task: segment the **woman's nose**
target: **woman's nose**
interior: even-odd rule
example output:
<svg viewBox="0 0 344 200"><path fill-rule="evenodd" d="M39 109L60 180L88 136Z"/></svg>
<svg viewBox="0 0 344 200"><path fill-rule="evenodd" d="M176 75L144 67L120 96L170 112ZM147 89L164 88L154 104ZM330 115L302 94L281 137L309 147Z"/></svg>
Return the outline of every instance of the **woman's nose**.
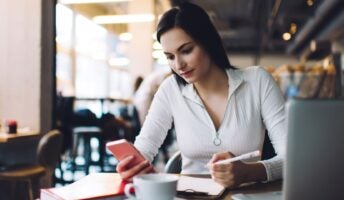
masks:
<svg viewBox="0 0 344 200"><path fill-rule="evenodd" d="M184 68L186 65L182 58L178 57L176 57L174 65L175 65L175 68L179 70Z"/></svg>

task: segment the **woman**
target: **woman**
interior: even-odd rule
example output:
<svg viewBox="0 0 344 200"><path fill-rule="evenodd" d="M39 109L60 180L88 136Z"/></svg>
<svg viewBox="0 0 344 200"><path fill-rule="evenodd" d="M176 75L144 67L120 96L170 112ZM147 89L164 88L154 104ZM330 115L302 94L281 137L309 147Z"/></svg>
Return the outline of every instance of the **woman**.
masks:
<svg viewBox="0 0 344 200"><path fill-rule="evenodd" d="M174 75L165 80L156 94L139 136L136 138L135 145L148 160L130 169L126 167L133 157L126 158L118 164L117 170L124 179L129 179L136 174L152 172L154 167L148 161L152 161L164 139L169 128L174 123L178 145L182 155L182 173L191 174L210 174L215 181L227 187L234 187L242 183L254 181L269 181L280 179L282 175L282 162L284 158L285 137L284 122L284 99L272 77L265 71L258 67L250 67L242 70L236 69L230 65L219 35L204 10L188 2L168 11L162 16L157 29L157 37L162 46ZM256 150L262 150L265 127L267 128L273 145L278 156L266 161L243 162L239 161L228 164L217 164L216 161L236 156ZM210 167L205 167L208 162Z"/></svg>

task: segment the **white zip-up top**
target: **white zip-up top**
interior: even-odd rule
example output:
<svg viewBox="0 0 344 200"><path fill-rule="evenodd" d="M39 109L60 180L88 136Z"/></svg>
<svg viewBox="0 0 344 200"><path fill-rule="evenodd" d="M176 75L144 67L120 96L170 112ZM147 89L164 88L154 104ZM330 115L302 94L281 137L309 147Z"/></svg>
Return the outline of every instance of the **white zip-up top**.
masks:
<svg viewBox="0 0 344 200"><path fill-rule="evenodd" d="M286 131L284 122L285 116L285 112L284 108L285 102L284 98L277 85L269 73L262 68L254 66L243 69L230 69L226 70L229 83L229 92L228 101L223 120L217 132L207 111L192 84L178 84L174 76L167 78L162 84L156 93L139 136L136 137L135 145L139 150L148 160L152 161L172 124L174 122L178 146L182 154L182 173L187 174L209 174L209 169L205 166L214 154L221 151L228 151L232 153L236 156L256 150L262 150L265 132L265 128L268 130L269 136L277 155L272 159L261 161L266 169L268 181L279 179L282 177L282 166L285 155L285 151ZM222 143L218 146L214 145L213 141L217 134Z"/></svg>

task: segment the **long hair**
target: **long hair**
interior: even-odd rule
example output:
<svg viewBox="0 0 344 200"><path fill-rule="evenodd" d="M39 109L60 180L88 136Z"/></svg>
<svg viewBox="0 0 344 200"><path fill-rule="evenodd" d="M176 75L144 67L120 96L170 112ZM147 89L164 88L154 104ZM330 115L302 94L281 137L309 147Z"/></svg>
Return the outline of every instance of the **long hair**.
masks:
<svg viewBox="0 0 344 200"><path fill-rule="evenodd" d="M200 7L194 4L188 3L183 3L178 6L171 9L164 13L159 22L157 28L157 39L160 43L160 39L163 34L171 29L176 27L180 28L186 32L195 42L202 46L212 61L219 67L223 69L228 69L230 68L235 69L230 63L223 45L221 38L206 12ZM186 84L186 81L174 72L173 72L176 77L178 82Z"/></svg>

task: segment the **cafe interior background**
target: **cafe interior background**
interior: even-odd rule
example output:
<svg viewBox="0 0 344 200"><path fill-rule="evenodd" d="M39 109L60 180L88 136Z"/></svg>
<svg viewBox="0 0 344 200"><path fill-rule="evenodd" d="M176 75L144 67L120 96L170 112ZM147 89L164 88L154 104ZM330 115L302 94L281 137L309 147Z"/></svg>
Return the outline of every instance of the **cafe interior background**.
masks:
<svg viewBox="0 0 344 200"><path fill-rule="evenodd" d="M101 119L108 116L130 123L137 121L132 101L134 97L134 81L140 76L145 78L154 73L169 70L168 66L160 45L155 39L155 27L160 15L174 5L178 5L183 0L58 0L3 0L0 9L0 23L2 27L0 33L0 112L1 138L6 133L6 121L10 119L17 121L19 131L35 132L43 135L53 129L59 129L64 135L63 145L52 183L57 186L72 182L89 173L100 171L114 171L116 160L107 152L98 151L98 147L102 144L95 132L88 141L74 128L87 127L96 132L102 132ZM208 13L222 37L231 64L238 67L259 65L270 71L287 99L295 97L310 98L340 98L343 91L342 75L343 71L344 18L343 1L335 0L188 0L202 6ZM28 145L24 139L12 144L4 142L0 143L0 165L5 171L7 163L20 164L22 155L18 156L15 151L25 153L22 149L30 153L24 160L34 162L38 139ZM172 155L178 148L173 141L168 146L167 156ZM155 164L162 170L166 159L159 155ZM119 137L125 137L126 130L113 129ZM91 155L89 166L85 171L86 156L85 151ZM102 166L96 161L104 155ZM6 181L0 181L0 185L6 185ZM26 190L24 184L17 187ZM10 151L13 156L5 157ZM78 133L82 139L75 137ZM5 192L0 189L0 194Z"/></svg>

